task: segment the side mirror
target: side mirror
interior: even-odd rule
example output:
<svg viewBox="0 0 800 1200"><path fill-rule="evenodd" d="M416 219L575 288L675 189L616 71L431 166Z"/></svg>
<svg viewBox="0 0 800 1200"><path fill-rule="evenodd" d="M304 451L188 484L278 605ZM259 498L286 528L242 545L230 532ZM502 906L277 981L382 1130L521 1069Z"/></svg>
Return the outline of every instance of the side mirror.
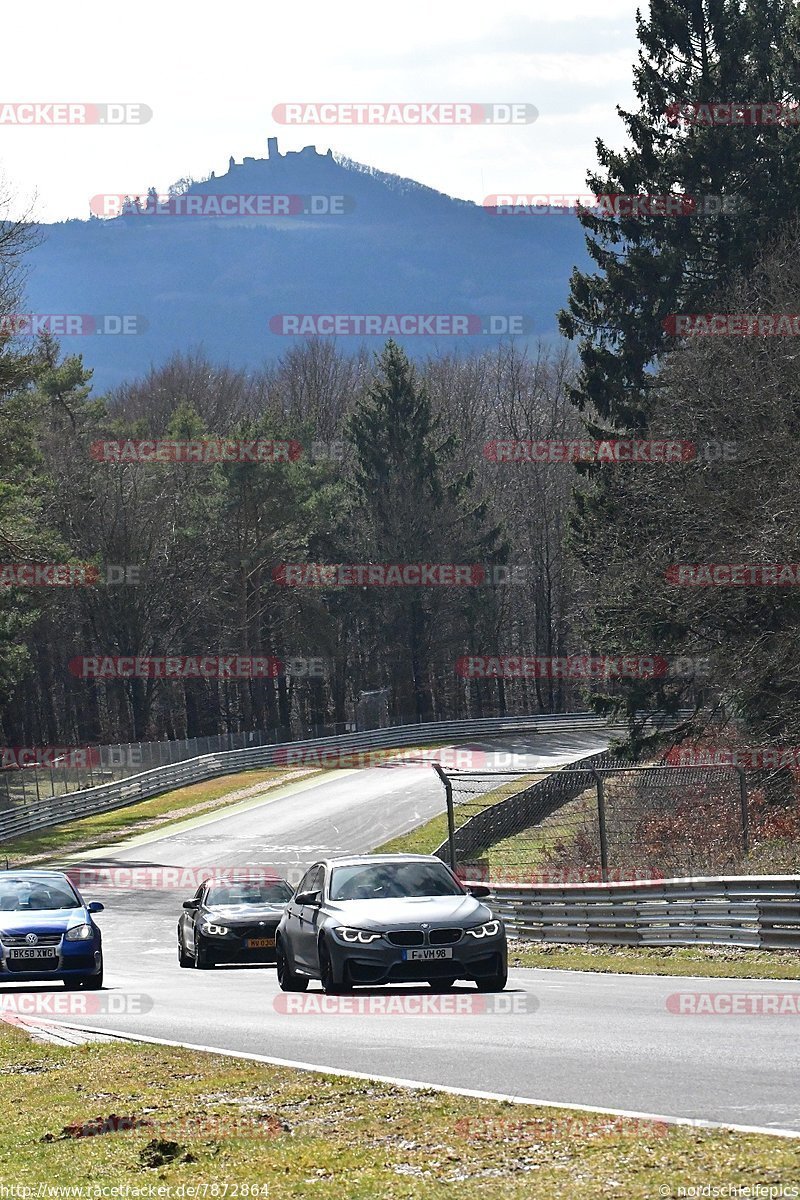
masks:
<svg viewBox="0 0 800 1200"><path fill-rule="evenodd" d="M199 905L199 899L191 899L183 902L182 909L189 910L195 910Z"/></svg>
<svg viewBox="0 0 800 1200"><path fill-rule="evenodd" d="M319 906L322 898L320 891L311 891L309 892L299 892L294 897L294 902L302 906Z"/></svg>
<svg viewBox="0 0 800 1200"><path fill-rule="evenodd" d="M475 898L485 898L491 896L491 889L483 884L467 885L467 892Z"/></svg>
<svg viewBox="0 0 800 1200"><path fill-rule="evenodd" d="M104 911L104 904L97 902L90 902L87 906L87 911L91 914L98 913Z"/></svg>

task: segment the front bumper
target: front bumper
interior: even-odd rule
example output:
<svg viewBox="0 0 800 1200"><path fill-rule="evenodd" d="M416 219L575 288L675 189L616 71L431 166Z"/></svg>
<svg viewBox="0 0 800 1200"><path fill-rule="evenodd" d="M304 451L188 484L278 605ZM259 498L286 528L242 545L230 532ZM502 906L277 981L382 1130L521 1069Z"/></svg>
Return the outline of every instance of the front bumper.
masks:
<svg viewBox="0 0 800 1200"><path fill-rule="evenodd" d="M204 947L217 961L275 961L275 933L277 923L273 929L268 927L256 929L246 928L239 930L232 928L228 934L221 936L200 932ZM246 942L254 939L272 941L272 946L247 946Z"/></svg>
<svg viewBox="0 0 800 1200"><path fill-rule="evenodd" d="M501 934L491 938L474 939L465 934L461 940L451 947L453 957L416 960L403 957L403 949L382 941L365 947L357 944L341 945L335 937L330 937L327 942L335 977L356 984L377 984L426 981L446 978L476 980L502 974L507 969L507 947L505 935Z"/></svg>
<svg viewBox="0 0 800 1200"><path fill-rule="evenodd" d="M5 983L72 979L98 975L102 969L102 951L99 939L85 942L67 942L63 940L55 947L56 955L38 959L23 959L10 956L8 946L0 947L2 954L0 961L0 983Z"/></svg>

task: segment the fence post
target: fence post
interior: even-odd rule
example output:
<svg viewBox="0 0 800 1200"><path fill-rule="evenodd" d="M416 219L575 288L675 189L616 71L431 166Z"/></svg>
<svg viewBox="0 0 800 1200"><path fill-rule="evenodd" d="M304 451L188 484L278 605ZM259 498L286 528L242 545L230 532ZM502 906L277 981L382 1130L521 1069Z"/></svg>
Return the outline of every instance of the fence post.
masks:
<svg viewBox="0 0 800 1200"><path fill-rule="evenodd" d="M750 849L749 826L749 813L747 783L744 767L738 766L736 769L739 776L740 804L743 850L744 854L748 854Z"/></svg>
<svg viewBox="0 0 800 1200"><path fill-rule="evenodd" d="M600 844L601 876L603 882L608 882L608 854L604 784L602 778L598 771L593 769L592 774L595 780L597 792L597 802Z"/></svg>
<svg viewBox="0 0 800 1200"><path fill-rule="evenodd" d="M448 830L448 841L450 864L451 868L455 873L457 864L456 857L455 834L455 823L451 781L445 774L439 763L432 763L433 768L444 785L446 795Z"/></svg>

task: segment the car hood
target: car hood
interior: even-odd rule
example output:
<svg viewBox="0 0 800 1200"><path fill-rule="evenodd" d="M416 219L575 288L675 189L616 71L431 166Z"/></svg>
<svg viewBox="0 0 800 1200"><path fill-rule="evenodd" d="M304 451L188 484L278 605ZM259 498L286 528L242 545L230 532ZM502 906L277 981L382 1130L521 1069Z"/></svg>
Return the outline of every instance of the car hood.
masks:
<svg viewBox="0 0 800 1200"><path fill-rule="evenodd" d="M231 905L210 906L204 910L204 915L217 920L223 919L229 923L251 923L263 920L279 920L284 910L285 905L277 905L259 906L239 904Z"/></svg>
<svg viewBox="0 0 800 1200"><path fill-rule="evenodd" d="M17 934L30 932L49 933L62 932L75 925L89 922L89 917L85 909L79 907L74 909L15 911L10 912L0 911L0 933Z"/></svg>
<svg viewBox="0 0 800 1200"><path fill-rule="evenodd" d="M326 910L346 923L362 928L413 928L423 923L434 925L471 925L490 920L492 916L491 911L475 897L463 896L425 897L400 899L331 901L326 904Z"/></svg>

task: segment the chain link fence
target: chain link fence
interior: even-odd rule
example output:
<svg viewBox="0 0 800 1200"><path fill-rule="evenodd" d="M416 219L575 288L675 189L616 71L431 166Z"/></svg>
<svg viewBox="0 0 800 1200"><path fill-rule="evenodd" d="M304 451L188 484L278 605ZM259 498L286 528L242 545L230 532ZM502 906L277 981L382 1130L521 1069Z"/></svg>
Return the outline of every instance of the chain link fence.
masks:
<svg viewBox="0 0 800 1200"><path fill-rule="evenodd" d="M548 772L439 772L447 792L450 836L435 852L452 864L461 876L497 883L549 883L566 885L614 880L655 879L746 872L749 838L748 790L744 770L728 767L632 766L605 752L580 761L579 765Z"/></svg>

